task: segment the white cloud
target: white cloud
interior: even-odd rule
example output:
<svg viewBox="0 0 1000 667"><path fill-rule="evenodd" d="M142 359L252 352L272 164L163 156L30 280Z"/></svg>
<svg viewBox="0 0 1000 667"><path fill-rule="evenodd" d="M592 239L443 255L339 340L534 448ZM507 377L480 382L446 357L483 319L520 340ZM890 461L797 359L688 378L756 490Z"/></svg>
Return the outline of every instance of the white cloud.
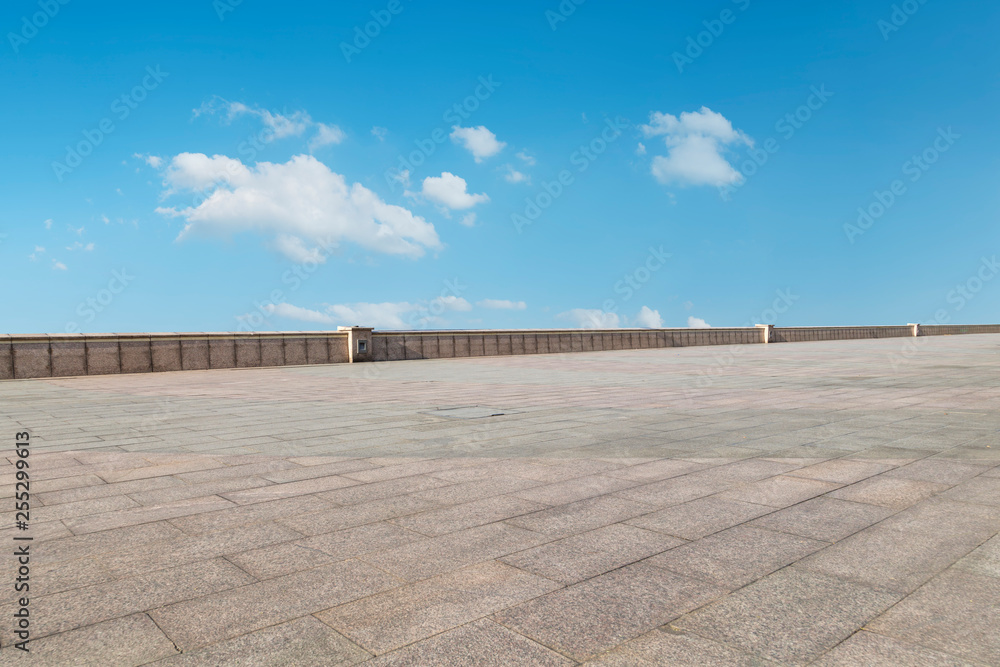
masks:
<svg viewBox="0 0 1000 667"><path fill-rule="evenodd" d="M46 219L43 223L46 229L51 229L53 223L53 219Z"/></svg>
<svg viewBox="0 0 1000 667"><path fill-rule="evenodd" d="M468 227L472 227L475 226L477 218L476 214L472 212L466 214L461 218L460 223L461 224Z"/></svg>
<svg viewBox="0 0 1000 667"><path fill-rule="evenodd" d="M537 163L535 157L531 156L525 149L516 153L516 156L523 161L529 166L533 166Z"/></svg>
<svg viewBox="0 0 1000 667"><path fill-rule="evenodd" d="M431 302L431 309L437 309L455 311L468 311L472 309L472 305L464 298L451 295L434 298Z"/></svg>
<svg viewBox="0 0 1000 667"><path fill-rule="evenodd" d="M452 141L462 144L473 156L477 163L500 152L507 144L496 140L496 135L484 126L466 128L456 125L450 135Z"/></svg>
<svg viewBox="0 0 1000 667"><path fill-rule="evenodd" d="M65 271L69 268L63 263L54 259L52 259L52 270L58 270Z"/></svg>
<svg viewBox="0 0 1000 667"><path fill-rule="evenodd" d="M286 303L281 303L277 304L267 304L262 307L268 313L279 317L309 322L333 324L334 320L332 316L321 312L304 308Z"/></svg>
<svg viewBox="0 0 1000 667"><path fill-rule="evenodd" d="M307 111L299 110L286 115L238 102L229 101L217 96L193 111L195 117L205 114L225 113L227 123L241 116L251 116L257 118L266 128L268 135L262 138L264 142L295 136L301 136L308 130L315 128L316 132L309 142L310 150L328 145L341 143L347 135L337 126L314 121ZM150 165L157 169L158 165Z"/></svg>
<svg viewBox="0 0 1000 667"><path fill-rule="evenodd" d="M561 313L556 316L557 319L571 322L576 328L591 329L610 329L619 328L620 324L618 314L606 312L596 309L572 309L572 310Z"/></svg>
<svg viewBox="0 0 1000 667"><path fill-rule="evenodd" d="M640 327L654 329L663 328L663 322L662 318L657 310L653 310L646 306L642 306L635 319L634 324Z"/></svg>
<svg viewBox="0 0 1000 667"><path fill-rule="evenodd" d="M643 143L639 142L636 149L635 153L638 155L645 155L647 151L646 147Z"/></svg>
<svg viewBox="0 0 1000 667"><path fill-rule="evenodd" d="M273 248L286 257L297 263L302 264L309 262L320 264L324 263L326 259L323 249L319 247L308 248L305 243L300 237L281 234L274 239Z"/></svg>
<svg viewBox="0 0 1000 667"><path fill-rule="evenodd" d="M309 141L309 149L314 150L329 145L340 144L346 137L346 133L337 126L323 123L317 123L317 131L313 138Z"/></svg>
<svg viewBox="0 0 1000 667"><path fill-rule="evenodd" d="M371 130L371 134L376 137L380 141L384 141L386 137L388 132L388 128L378 126L374 126Z"/></svg>
<svg viewBox="0 0 1000 667"><path fill-rule="evenodd" d="M251 168L235 159L220 155L209 157L203 154L182 153L171 160L164 174L168 194L177 190L205 190L214 185L219 186L199 205L185 208L161 207L155 210L164 215L183 218L187 223L177 238L182 239L199 234L229 234L250 231L274 235L275 241L293 261L298 261L307 242L328 246L345 240L377 252L419 257L428 249L438 249L442 246L433 225L401 206L387 204L361 184L348 185L345 178L311 156L298 154L285 163L259 162ZM290 238L300 238L301 245Z"/></svg>
<svg viewBox="0 0 1000 667"><path fill-rule="evenodd" d="M485 193L477 194L471 194L467 192L467 184L464 179L449 172L443 172L440 177L427 177L423 182L422 194L427 198L454 210L468 209L479 203L489 201L489 197Z"/></svg>
<svg viewBox="0 0 1000 667"><path fill-rule="evenodd" d="M490 299L484 299L477 302L478 306L490 309L526 310L526 303L522 301L500 300Z"/></svg>
<svg viewBox="0 0 1000 667"><path fill-rule="evenodd" d="M689 316L687 322L689 328L698 328L702 329L707 328L711 328L711 326L703 319L691 316Z"/></svg>
<svg viewBox="0 0 1000 667"><path fill-rule="evenodd" d="M159 169L163 163L162 157L148 154L134 153L132 157L142 160L147 164L155 169Z"/></svg>
<svg viewBox="0 0 1000 667"><path fill-rule="evenodd" d="M34 252L28 255L29 260L33 261L37 261L39 255L45 253L45 247L35 245Z"/></svg>
<svg viewBox="0 0 1000 667"><path fill-rule="evenodd" d="M95 244L92 242L85 244L78 241L71 245L66 247L67 250L73 251L77 250L90 251L94 250Z"/></svg>
<svg viewBox="0 0 1000 667"><path fill-rule="evenodd" d="M679 117L657 111L650 114L650 124L639 127L647 137L662 136L668 151L666 156L654 156L650 172L662 183L674 183L682 185L705 185L720 186L739 182L743 177L727 160L723 153L729 148L740 144L753 145L752 139L732 127L731 121L704 106L697 112L682 112Z"/></svg>
<svg viewBox="0 0 1000 667"><path fill-rule="evenodd" d="M513 184L525 182L526 183L530 183L530 178L525 174L514 169L512 165L508 164L504 167L508 170L504 177L506 181Z"/></svg>

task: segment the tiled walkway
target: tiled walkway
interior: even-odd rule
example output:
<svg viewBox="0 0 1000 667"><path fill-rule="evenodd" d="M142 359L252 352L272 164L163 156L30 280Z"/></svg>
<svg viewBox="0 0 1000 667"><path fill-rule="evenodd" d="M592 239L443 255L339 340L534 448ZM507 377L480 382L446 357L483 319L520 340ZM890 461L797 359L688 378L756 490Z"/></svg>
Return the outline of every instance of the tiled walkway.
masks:
<svg viewBox="0 0 1000 667"><path fill-rule="evenodd" d="M188 665L574 665L998 665L1000 649L1000 335L920 338L914 353L902 355L912 339L717 347L175 373L0 382L0 419L6 444L0 478L1 552L13 544L13 433L32 431L31 658L11 649L13 558L7 557L0 607L3 664ZM474 412L439 409L482 405L504 415L476 418Z"/></svg>

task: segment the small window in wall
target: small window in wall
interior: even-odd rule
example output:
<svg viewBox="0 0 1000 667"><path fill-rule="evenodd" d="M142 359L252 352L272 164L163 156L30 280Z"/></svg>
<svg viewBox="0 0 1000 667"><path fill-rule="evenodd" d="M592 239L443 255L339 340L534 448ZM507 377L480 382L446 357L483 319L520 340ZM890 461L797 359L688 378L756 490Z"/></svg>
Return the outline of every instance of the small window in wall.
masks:
<svg viewBox="0 0 1000 667"><path fill-rule="evenodd" d="M357 340L357 351L359 354L363 354L367 353L367 340Z"/></svg>

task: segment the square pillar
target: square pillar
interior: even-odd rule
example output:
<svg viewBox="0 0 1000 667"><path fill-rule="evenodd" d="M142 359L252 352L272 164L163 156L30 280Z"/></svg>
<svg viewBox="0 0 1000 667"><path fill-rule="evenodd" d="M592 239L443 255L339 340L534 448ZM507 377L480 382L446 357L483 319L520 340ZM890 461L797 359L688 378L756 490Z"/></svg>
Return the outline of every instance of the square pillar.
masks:
<svg viewBox="0 0 1000 667"><path fill-rule="evenodd" d="M349 359L350 363L366 361L371 361L373 353L373 345L372 336L373 328L369 327L349 326L338 326L338 331L346 331L348 334L348 345Z"/></svg>
<svg viewBox="0 0 1000 667"><path fill-rule="evenodd" d="M918 337L920 334L920 323L908 323L908 325L911 329L913 337Z"/></svg>
<svg viewBox="0 0 1000 667"><path fill-rule="evenodd" d="M773 335L773 331L774 325L768 324L756 324L755 327L761 330L762 334L762 342L766 344L772 341Z"/></svg>

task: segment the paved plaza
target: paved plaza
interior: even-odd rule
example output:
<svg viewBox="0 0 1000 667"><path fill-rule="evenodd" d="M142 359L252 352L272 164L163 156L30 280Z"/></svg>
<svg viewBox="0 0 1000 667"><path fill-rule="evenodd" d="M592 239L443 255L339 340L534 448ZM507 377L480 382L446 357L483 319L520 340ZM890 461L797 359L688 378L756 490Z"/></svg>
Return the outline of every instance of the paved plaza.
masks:
<svg viewBox="0 0 1000 667"><path fill-rule="evenodd" d="M967 336L709 347L0 381L0 419L7 444L0 477L3 553L14 543L14 432L31 430L31 656L12 649L14 558L4 564L0 663L44 665L421 665L1000 665L1000 336Z"/></svg>

